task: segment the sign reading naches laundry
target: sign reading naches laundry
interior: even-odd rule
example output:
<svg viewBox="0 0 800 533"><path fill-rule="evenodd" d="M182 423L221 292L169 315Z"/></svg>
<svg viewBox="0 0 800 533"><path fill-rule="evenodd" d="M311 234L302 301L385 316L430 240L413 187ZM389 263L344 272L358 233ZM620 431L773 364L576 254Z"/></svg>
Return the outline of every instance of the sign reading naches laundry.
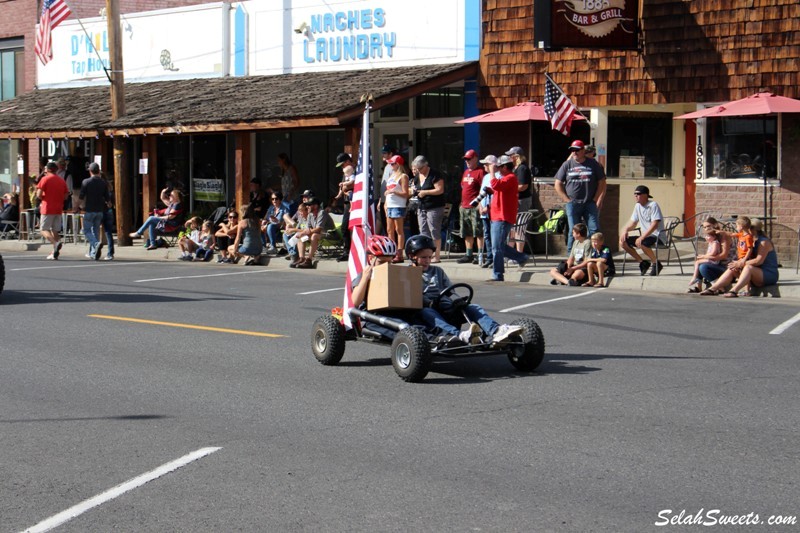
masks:
<svg viewBox="0 0 800 533"><path fill-rule="evenodd" d="M613 48L630 49L638 47L638 4L637 0L551 0L551 47L598 48Z"/></svg>

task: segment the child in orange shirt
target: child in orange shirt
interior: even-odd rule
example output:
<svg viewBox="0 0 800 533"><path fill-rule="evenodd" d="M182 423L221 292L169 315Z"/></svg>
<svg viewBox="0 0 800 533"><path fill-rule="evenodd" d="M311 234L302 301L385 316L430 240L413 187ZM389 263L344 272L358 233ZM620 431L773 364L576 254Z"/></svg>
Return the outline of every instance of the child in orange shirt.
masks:
<svg viewBox="0 0 800 533"><path fill-rule="evenodd" d="M743 262L751 258L752 252L754 248L754 238L750 231L751 225L751 221L748 217L742 216L737 218L736 225L737 233L733 235L737 238L737 254L738 262ZM740 270L743 267L739 266Z"/></svg>

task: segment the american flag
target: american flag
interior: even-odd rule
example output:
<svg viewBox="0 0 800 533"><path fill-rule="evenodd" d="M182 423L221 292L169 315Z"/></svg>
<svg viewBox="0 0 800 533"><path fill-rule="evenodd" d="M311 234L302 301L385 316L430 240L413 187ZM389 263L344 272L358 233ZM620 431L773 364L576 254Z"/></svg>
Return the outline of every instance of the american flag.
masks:
<svg viewBox="0 0 800 533"><path fill-rule="evenodd" d="M553 129L558 131L565 135L569 135L571 125L576 108L569 98L568 98L557 84L546 74L546 82L544 104L544 109Z"/></svg>
<svg viewBox="0 0 800 533"><path fill-rule="evenodd" d="M372 196L373 186L373 172L369 138L370 108L368 103L364 112L356 175L351 203L349 224L348 228L343 228L343 231L351 231L351 243L346 280L345 292L343 308L343 323L347 329L352 329L352 321L348 312L352 307L352 283L363 271L366 261L366 243L371 234L375 221L375 209Z"/></svg>
<svg viewBox="0 0 800 533"><path fill-rule="evenodd" d="M53 58L52 47L51 32L72 13L64 0L43 0L41 17L36 35L35 44L35 52L44 66Z"/></svg>

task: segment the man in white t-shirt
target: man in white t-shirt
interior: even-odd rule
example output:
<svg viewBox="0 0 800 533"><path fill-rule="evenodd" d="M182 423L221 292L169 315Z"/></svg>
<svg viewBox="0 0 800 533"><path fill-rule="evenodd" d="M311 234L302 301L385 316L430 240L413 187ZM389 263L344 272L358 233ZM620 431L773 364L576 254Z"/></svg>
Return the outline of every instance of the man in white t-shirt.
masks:
<svg viewBox="0 0 800 533"><path fill-rule="evenodd" d="M652 248L658 240L660 247L666 243L665 238L663 218L659 205L651 199L648 186L637 186L634 192L636 202L630 221L622 228L620 238L620 246L639 263L640 273L644 276L650 268L650 276L657 276L663 268L662 264L656 260L656 255ZM628 237L629 232L639 225L641 234ZM638 247L650 260L643 259L633 247Z"/></svg>

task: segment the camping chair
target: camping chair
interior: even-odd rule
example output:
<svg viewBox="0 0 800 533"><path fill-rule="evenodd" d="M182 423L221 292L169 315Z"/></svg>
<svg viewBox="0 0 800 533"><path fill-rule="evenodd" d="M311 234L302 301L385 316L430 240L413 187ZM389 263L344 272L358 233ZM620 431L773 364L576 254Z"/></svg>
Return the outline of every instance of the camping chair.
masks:
<svg viewBox="0 0 800 533"><path fill-rule="evenodd" d="M341 228L342 222L342 215L338 214L330 214L331 218L334 220L335 228L325 233L319 243L317 252L320 256L331 257L335 257L339 256L344 252L344 248L342 231L346 231Z"/></svg>
<svg viewBox="0 0 800 533"><path fill-rule="evenodd" d="M544 224L546 220L546 213L539 213L538 210L532 210L535 230L524 229L527 236L532 237L544 235L545 249L545 258L549 259L549 236L551 231L548 225ZM535 266L535 259L534 264Z"/></svg>
<svg viewBox="0 0 800 533"><path fill-rule="evenodd" d="M13 233L15 238L20 238L19 225L19 221L0 221L0 239L7 239L11 238Z"/></svg>
<svg viewBox="0 0 800 533"><path fill-rule="evenodd" d="M528 247L529 255L533 262L534 266L536 266L536 260L530 243L527 238L528 234L527 228L535 213L534 211L523 211L517 213L516 221L509 232L508 245L512 247L521 242L523 243L523 254L526 246Z"/></svg>

